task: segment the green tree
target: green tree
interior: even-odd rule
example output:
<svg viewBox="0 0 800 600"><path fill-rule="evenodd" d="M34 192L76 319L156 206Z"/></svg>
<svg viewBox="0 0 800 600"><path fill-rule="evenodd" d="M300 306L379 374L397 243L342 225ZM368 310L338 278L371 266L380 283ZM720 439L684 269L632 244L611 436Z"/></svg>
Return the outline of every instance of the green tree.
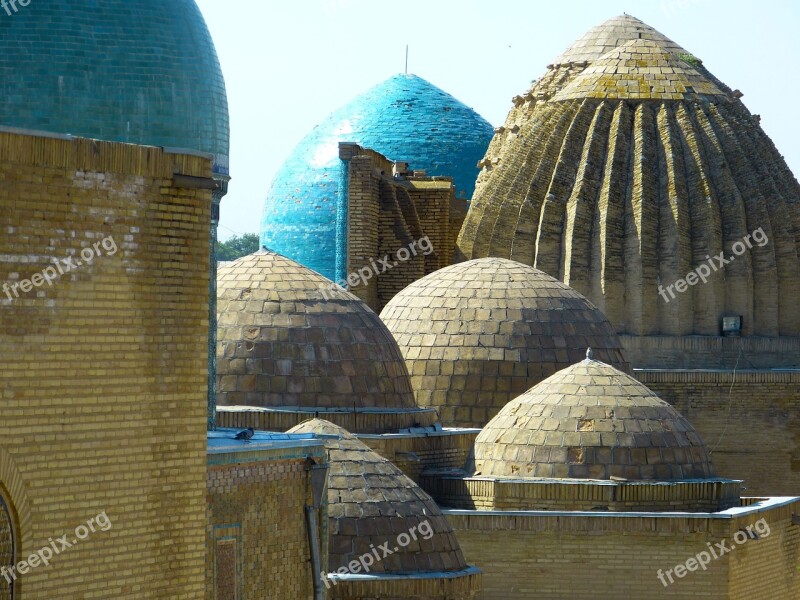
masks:
<svg viewBox="0 0 800 600"><path fill-rule="evenodd" d="M252 233L247 233L240 236L235 235L226 242L218 242L217 247L217 261L230 261L256 252L259 248L259 238L258 234Z"/></svg>

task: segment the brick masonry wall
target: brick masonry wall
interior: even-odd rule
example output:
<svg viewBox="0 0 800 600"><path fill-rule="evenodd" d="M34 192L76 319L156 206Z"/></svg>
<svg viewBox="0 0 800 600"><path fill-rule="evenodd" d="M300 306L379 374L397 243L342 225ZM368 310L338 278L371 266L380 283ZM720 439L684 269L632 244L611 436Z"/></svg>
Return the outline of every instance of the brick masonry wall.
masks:
<svg viewBox="0 0 800 600"><path fill-rule="evenodd" d="M423 579L419 578L400 579L347 581L330 586L328 598L332 600L470 600L482 599L482 574L476 573L448 579L440 578Z"/></svg>
<svg viewBox="0 0 800 600"><path fill-rule="evenodd" d="M235 585L239 591L235 598L263 598L293 600L312 598L312 575L305 517L303 507L311 502L308 475L304 468L305 456L313 454L318 462L324 462L324 453L320 447L299 451L289 449L220 455L210 455L207 474L207 509L206 600L228 598L218 593L232 589L222 585ZM233 570L226 547L232 543L236 554L236 582L231 584L222 577ZM323 509L321 520L321 552L327 553L326 530L327 519Z"/></svg>
<svg viewBox="0 0 800 600"><path fill-rule="evenodd" d="M425 275L425 267L424 256L420 253L401 263L397 258L398 251L402 248L409 249L413 243L422 237L416 212L410 202L406 190L394 185L383 178L380 183L381 212L379 222L379 256L388 255L393 267L381 274L380 278L377 311L381 310L389 300L408 285Z"/></svg>
<svg viewBox="0 0 800 600"><path fill-rule="evenodd" d="M363 435L358 438L373 450L394 464L419 485L421 472L430 469L440 469L463 468L473 447L478 430L464 430L457 433L422 435Z"/></svg>
<svg viewBox="0 0 800 600"><path fill-rule="evenodd" d="M204 594L204 504L210 216L211 191L175 188L172 174L211 177L211 161L207 158L163 153L162 149L80 139L67 140L0 132L0 285L31 278L58 259L73 257L76 267L52 282L10 298L0 291L0 408L0 482L7 490L18 516L20 557L26 557L65 532L72 539L75 528L105 510L113 528L97 532L54 558L49 567L37 567L17 580L20 599L79 598L194 600ZM108 256L101 245L91 263L81 258L81 251L112 236L118 251Z"/></svg>
<svg viewBox="0 0 800 600"><path fill-rule="evenodd" d="M573 516L513 513L507 514L445 511L459 539L467 561L484 570L484 600L576 600L580 599L613 600L623 597L637 600L647 598L730 600L748 599L794 600L800 590L798 526L788 526L787 515L799 509L796 503L787 508L772 509L740 519L750 525L762 517L775 524L769 537L758 540L749 540L734 551L711 561L707 569L687 573L665 587L658 578L658 570L666 571L725 539L728 544L741 525L734 519Z"/></svg>
<svg viewBox="0 0 800 600"><path fill-rule="evenodd" d="M426 180L416 180L412 178L409 193L418 214L423 235L428 237L432 250L430 254L425 257L425 274L429 273L452 264L456 231L454 235L451 229L451 205L455 200L452 186L448 185L448 181L438 178L434 181Z"/></svg>
<svg viewBox="0 0 800 600"><path fill-rule="evenodd" d="M447 257L447 265L462 261L464 258L457 258L457 251L456 244L458 236L467 214L469 207L468 200L452 198L450 202L450 215L448 223L448 247L452 249Z"/></svg>
<svg viewBox="0 0 800 600"><path fill-rule="evenodd" d="M696 428L712 452L712 460L718 476L744 480L747 495L800 495L800 372L738 371L734 379L733 372L654 371L640 370L635 373L636 378L678 409Z"/></svg>
<svg viewBox="0 0 800 600"><path fill-rule="evenodd" d="M268 408L244 406L220 406L217 413L217 426L241 429L251 427L256 430L284 432L306 420L318 417L323 418L338 425L355 434L366 433L370 434L392 432L415 425L424 427L433 426L438 420L435 411L430 409L385 411L373 412L362 411L354 412L343 409L336 412L326 412L312 409L300 410L272 410Z"/></svg>
<svg viewBox="0 0 800 600"><path fill-rule="evenodd" d="M452 508L488 510L553 510L631 512L638 511L658 511L704 512L725 510L740 504L740 483L715 481L662 484L650 482L640 482L635 484L603 483L581 480L516 480L512 479L440 477L432 474L424 474L421 478L421 486L441 505Z"/></svg>
<svg viewBox="0 0 800 600"><path fill-rule="evenodd" d="M800 562L797 557L800 552L800 526L792 524L792 515L800 510L800 501L790 505L776 508L762 515L740 517L731 521L729 531L730 539L739 531L755 524L763 515L769 527L769 535L756 540L749 539L743 544L736 546L736 551L729 555L730 569L729 600L767 600L794 599L800 597Z"/></svg>
<svg viewBox="0 0 800 600"><path fill-rule="evenodd" d="M465 208L454 217L451 213L453 205L466 206L465 200L456 201L451 177L412 177L397 182L392 178L393 161L375 151L352 144L340 144L340 158L348 162L348 274L369 274L348 287L350 291L364 301L377 313L398 292L417 279L452 263L456 235L466 212ZM417 241L428 237L433 250L425 256ZM398 251L405 248L409 253L408 260L397 260ZM378 261L385 257L389 258L389 269Z"/></svg>
<svg viewBox="0 0 800 600"><path fill-rule="evenodd" d="M800 337L775 337L673 336L636 336L622 335L620 337L628 360L634 368L651 369L720 369L731 370L735 367L755 369L800 368Z"/></svg>
<svg viewBox="0 0 800 600"><path fill-rule="evenodd" d="M369 156L352 156L349 160L348 187L348 273L358 272L362 267L372 273L373 269L370 261L378 258L379 229L378 225L380 204L378 191L379 173L376 169L382 167L391 173L391 164L387 159L383 165L376 165L377 157ZM355 286L350 286L350 291L359 297L373 309L378 306L378 279L373 272L373 277L365 282L361 281Z"/></svg>

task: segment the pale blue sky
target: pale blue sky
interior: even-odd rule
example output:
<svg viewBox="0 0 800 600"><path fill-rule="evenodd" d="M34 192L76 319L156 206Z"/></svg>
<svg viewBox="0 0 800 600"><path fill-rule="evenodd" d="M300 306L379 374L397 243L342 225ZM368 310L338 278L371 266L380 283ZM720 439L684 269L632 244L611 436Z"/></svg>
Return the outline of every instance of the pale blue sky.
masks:
<svg viewBox="0 0 800 600"><path fill-rule="evenodd" d="M405 44L410 46L409 72L418 74L475 109L495 126L503 122L514 97L545 72L547 64L587 29L624 11L648 23L704 61L709 70L731 87L744 93L743 100L752 112L762 115L762 124L796 175L800 174L800 135L797 116L800 87L796 64L800 56L800 4L793 0L637 0L526 1L522 0L407 0L398 3L379 0L197 0L214 38L226 80L231 114L231 185L222 205L220 236L224 240L233 233L258 232L262 204L272 178L294 145L330 112L378 82L404 70Z"/></svg>

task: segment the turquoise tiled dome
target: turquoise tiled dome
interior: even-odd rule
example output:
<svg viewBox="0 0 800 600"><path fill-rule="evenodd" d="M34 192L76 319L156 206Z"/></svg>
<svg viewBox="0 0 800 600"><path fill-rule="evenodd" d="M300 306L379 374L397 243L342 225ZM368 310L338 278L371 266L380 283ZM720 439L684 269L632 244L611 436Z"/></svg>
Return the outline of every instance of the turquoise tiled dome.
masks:
<svg viewBox="0 0 800 600"><path fill-rule="evenodd" d="M113 141L181 148L215 154L215 172L227 175L229 135L228 111L224 81L211 36L194 0L34 0L25 8L16 3L17 12L0 12L0 126L54 132Z"/></svg>
<svg viewBox="0 0 800 600"><path fill-rule="evenodd" d="M343 241L337 244L335 232L344 230L347 207L342 204L346 180L345 166L338 156L338 142L353 142L381 153L392 160L407 161L413 169L425 169L428 175L452 176L458 197L471 198L478 173L477 162L483 158L493 134L493 127L474 111L450 95L418 76L399 74L373 87L334 112L303 139L284 163L273 182L265 203L261 227L261 244L333 279L337 253L341 260L346 252Z"/></svg>

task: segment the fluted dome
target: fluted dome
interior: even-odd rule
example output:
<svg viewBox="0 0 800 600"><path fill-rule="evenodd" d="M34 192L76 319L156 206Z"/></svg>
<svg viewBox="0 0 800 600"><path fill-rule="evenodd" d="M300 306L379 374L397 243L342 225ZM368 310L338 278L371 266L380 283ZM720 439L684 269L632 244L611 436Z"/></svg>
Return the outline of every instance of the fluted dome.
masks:
<svg viewBox="0 0 800 600"><path fill-rule="evenodd" d="M337 247L337 233L346 230L347 207L341 204L346 197L346 165L339 158L339 142L351 142L376 151L393 160L407 161L413 169L426 170L428 176L452 176L457 196L470 199L478 171L477 162L484 154L493 134L493 127L474 111L450 95L418 76L401 74L392 77L358 96L329 116L302 140L287 159L273 181L265 202L261 226L261 243L333 279L338 278L335 272L336 258L346 256L346 249L341 241Z"/></svg>
<svg viewBox="0 0 800 600"><path fill-rule="evenodd" d="M668 481L713 478L714 472L709 453L703 441L690 423L671 406L629 375L599 361L586 359L549 377L506 405L478 436L475 445L475 470L483 476L526 478L533 477L554 478L651 480Z"/></svg>
<svg viewBox="0 0 800 600"><path fill-rule="evenodd" d="M416 408L405 364L395 341L380 319L362 300L343 290L331 291L331 282L317 273L271 251L263 250L218 267L218 341L217 350L218 404L271 407Z"/></svg>
<svg viewBox="0 0 800 600"><path fill-rule="evenodd" d="M145 145L169 146L214 154L216 173L227 174L229 137L227 101L223 77L211 37L198 7L193 0L102 0L74 0L67 2L36 0L9 16L0 11L0 125Z"/></svg>
<svg viewBox="0 0 800 600"><path fill-rule="evenodd" d="M296 426L287 433L311 433L326 436L325 444L329 453L328 502L329 532L329 572L333 572L390 541L392 554L371 565L371 574L458 571L467 567L453 530L432 498L393 464L373 451L344 429L322 419L311 419ZM400 535L410 536L411 530L417 535L405 547L395 543Z"/></svg>
<svg viewBox="0 0 800 600"><path fill-rule="evenodd" d="M795 306L800 290L800 187L776 148L735 93L707 72L701 61L661 34L632 17L623 16L600 25L570 47L526 94L519 96L484 160L471 207L458 238L458 251L465 259L499 255L529 264L567 283L601 308L620 334L654 337L653 348L663 343L654 336L720 336L723 316L742 315L743 336L800 336L800 313ZM692 345L688 340L671 351L675 360Z"/></svg>
<svg viewBox="0 0 800 600"><path fill-rule="evenodd" d="M485 258L445 267L415 282L396 295L382 311L381 318L397 340L407 364L418 405L435 407L446 425L482 427L509 401L546 377L582 358L588 345L594 348L598 358L624 369L628 368L621 349L621 343L605 316L579 293L541 271L508 259Z"/></svg>

